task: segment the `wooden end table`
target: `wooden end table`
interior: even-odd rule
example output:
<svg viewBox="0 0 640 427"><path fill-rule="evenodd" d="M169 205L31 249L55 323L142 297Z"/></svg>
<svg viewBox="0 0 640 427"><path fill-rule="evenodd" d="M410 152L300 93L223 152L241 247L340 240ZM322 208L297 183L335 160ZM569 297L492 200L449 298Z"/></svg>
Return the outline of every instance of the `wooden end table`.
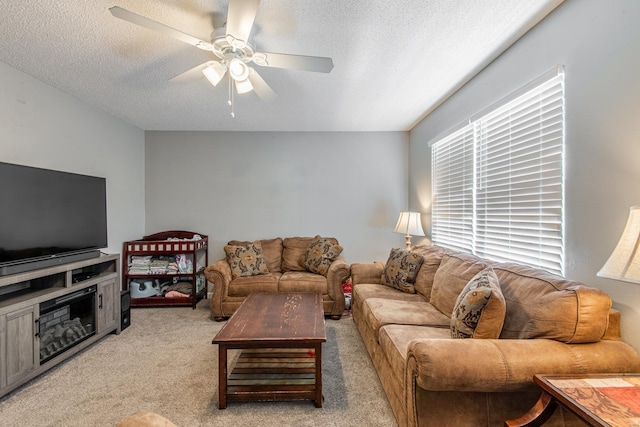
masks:
<svg viewBox="0 0 640 427"><path fill-rule="evenodd" d="M297 400L312 400L317 408L322 407L322 343L326 342L325 323L322 296L318 293L256 293L249 295L214 338L212 343L219 346L219 409L227 408L227 402ZM244 349L230 376L228 373L227 359L228 349Z"/></svg>
<svg viewBox="0 0 640 427"><path fill-rule="evenodd" d="M592 375L535 375L534 380L543 390L541 397L528 413L516 419L505 421L505 427L539 426L546 422L559 404L571 411L591 426L640 426L640 374L596 374Z"/></svg>

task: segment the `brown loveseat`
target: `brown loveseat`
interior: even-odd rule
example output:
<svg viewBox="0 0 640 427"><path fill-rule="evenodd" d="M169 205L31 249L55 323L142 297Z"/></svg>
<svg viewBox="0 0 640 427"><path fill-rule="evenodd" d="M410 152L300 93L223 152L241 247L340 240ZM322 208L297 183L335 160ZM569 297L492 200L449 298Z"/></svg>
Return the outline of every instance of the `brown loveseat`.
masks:
<svg viewBox="0 0 640 427"><path fill-rule="evenodd" d="M339 242L333 238L323 238L317 237L303 237L277 238L258 241L261 247L267 270L263 273L233 278L232 270L227 257L223 258L208 266L205 270L206 279L214 285L213 296L211 302L211 310L215 320L220 321L232 315L249 294L256 292L318 292L322 294L325 314L339 320L344 311L345 301L342 284L350 276L350 267L339 254L335 259L326 258L326 268L314 269L322 274L310 271L307 255L311 246L320 240L332 242L336 246ZM254 242L230 241L224 251L231 247L247 246Z"/></svg>
<svg viewBox="0 0 640 427"><path fill-rule="evenodd" d="M611 300L604 292L536 269L512 263L498 263L435 246L421 246L412 250L423 259L414 282L415 294L381 284L385 264L352 264L353 294L352 314L400 426L502 426L505 420L515 418L527 412L540 396L540 390L532 381L533 374L584 374L589 373L640 372L640 357L633 348L620 340L620 313L611 309ZM490 265L499 284L490 295L500 297L487 305L479 318L476 331L481 333L468 339L452 338L451 320L459 295L471 278L488 277ZM584 425L573 414L558 408L546 425Z"/></svg>

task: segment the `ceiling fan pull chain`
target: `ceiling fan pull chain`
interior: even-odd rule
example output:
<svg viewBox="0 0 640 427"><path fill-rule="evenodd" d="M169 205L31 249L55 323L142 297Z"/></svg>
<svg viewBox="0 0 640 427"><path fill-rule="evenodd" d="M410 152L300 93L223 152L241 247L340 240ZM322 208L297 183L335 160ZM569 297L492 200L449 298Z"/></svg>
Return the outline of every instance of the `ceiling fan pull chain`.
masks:
<svg viewBox="0 0 640 427"><path fill-rule="evenodd" d="M231 77L230 72L229 75L229 96L228 103L231 107L231 117L233 118L235 117L234 108L234 95L233 91L234 81Z"/></svg>

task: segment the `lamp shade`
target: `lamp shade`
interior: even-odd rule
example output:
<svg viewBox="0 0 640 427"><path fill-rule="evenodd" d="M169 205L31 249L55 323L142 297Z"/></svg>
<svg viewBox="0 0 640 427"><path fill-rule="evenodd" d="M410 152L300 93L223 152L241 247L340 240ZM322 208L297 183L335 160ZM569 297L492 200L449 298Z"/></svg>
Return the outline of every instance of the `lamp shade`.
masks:
<svg viewBox="0 0 640 427"><path fill-rule="evenodd" d="M401 212L393 232L404 234L406 235L419 236L425 236L424 232L422 228L421 222L420 213L416 212L410 212L405 211Z"/></svg>
<svg viewBox="0 0 640 427"><path fill-rule="evenodd" d="M236 91L237 89L238 94L242 94L250 92L250 91L254 89L249 79L248 78L242 81L235 81Z"/></svg>
<svg viewBox="0 0 640 427"><path fill-rule="evenodd" d="M227 70L225 66L219 62L211 61L207 67L202 70L202 72L210 83L215 86L219 83L225 74Z"/></svg>
<svg viewBox="0 0 640 427"><path fill-rule="evenodd" d="M237 81L242 81L246 80L249 74L249 69L247 65L241 60L237 58L233 58L229 63L229 72L232 78Z"/></svg>
<svg viewBox="0 0 640 427"><path fill-rule="evenodd" d="M603 277L640 284L640 253L639 249L640 241L640 206L632 206L630 211L626 225L617 245L607 261L597 274L598 276Z"/></svg>

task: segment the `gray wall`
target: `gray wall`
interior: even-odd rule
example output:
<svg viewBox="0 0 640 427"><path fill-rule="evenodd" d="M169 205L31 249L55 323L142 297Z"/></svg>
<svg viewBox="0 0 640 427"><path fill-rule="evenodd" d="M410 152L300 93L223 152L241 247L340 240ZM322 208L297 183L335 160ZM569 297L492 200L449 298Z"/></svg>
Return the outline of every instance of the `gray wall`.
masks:
<svg viewBox="0 0 640 427"><path fill-rule="evenodd" d="M210 241L210 262L224 256L223 246L232 239L253 240L277 237L322 235L336 237L344 248L344 255L348 262L367 262L386 259L391 247L403 245L403 236L392 232L399 212L407 208L408 132L342 133L302 132L167 132L147 131L146 136L146 233L172 229L184 229L208 234Z"/></svg>
<svg viewBox="0 0 640 427"><path fill-rule="evenodd" d="M120 253L123 241L138 238L144 231L144 132L139 129L100 110L90 106L7 65L0 62L0 161L44 168L104 177L107 183L108 235L109 247L105 252Z"/></svg>
<svg viewBox="0 0 640 427"><path fill-rule="evenodd" d="M629 207L640 203L640 83L640 2L633 0L567 0L537 26L410 132L409 199L410 207L429 214L430 205L430 153L426 142L467 117L479 111L558 64L565 66L566 109L565 218L566 276L604 290L613 298L615 308L621 310L623 339L640 351L640 285L599 278L596 274L613 249L625 224Z"/></svg>

